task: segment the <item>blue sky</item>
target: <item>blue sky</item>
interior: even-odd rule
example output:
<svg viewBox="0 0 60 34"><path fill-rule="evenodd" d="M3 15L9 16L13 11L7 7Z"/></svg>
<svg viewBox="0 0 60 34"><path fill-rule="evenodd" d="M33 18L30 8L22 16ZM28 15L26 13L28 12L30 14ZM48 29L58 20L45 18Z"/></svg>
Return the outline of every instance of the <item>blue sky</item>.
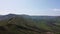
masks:
<svg viewBox="0 0 60 34"><path fill-rule="evenodd" d="M0 0L0 15L3 15L11 13L17 14L21 14L34 15L49 15L53 16L57 15L55 16L59 15L60 17L60 0Z"/></svg>

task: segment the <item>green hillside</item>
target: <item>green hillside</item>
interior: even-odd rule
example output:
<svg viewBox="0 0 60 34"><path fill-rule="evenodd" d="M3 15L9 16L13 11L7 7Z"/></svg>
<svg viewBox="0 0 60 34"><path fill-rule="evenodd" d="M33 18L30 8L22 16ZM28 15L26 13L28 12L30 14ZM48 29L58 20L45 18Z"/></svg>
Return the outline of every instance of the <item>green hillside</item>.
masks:
<svg viewBox="0 0 60 34"><path fill-rule="evenodd" d="M25 18L22 16L20 16L16 15L16 16L8 19L2 20L0 22L0 34L46 34L48 32L56 34L60 34L60 23L58 22L60 22L58 17L55 19L57 20L53 19L48 20L44 19L40 20L37 22L35 21L31 18Z"/></svg>

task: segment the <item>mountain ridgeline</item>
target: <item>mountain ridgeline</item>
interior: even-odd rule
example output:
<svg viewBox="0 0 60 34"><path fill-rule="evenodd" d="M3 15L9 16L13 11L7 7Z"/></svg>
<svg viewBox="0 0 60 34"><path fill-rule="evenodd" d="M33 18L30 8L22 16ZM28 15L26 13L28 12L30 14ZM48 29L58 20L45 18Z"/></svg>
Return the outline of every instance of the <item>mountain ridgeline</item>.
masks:
<svg viewBox="0 0 60 34"><path fill-rule="evenodd" d="M8 15L4 15L0 16L0 34L47 34L47 32L53 33L56 34L60 34L60 16L35 16L23 15L9 14Z"/></svg>

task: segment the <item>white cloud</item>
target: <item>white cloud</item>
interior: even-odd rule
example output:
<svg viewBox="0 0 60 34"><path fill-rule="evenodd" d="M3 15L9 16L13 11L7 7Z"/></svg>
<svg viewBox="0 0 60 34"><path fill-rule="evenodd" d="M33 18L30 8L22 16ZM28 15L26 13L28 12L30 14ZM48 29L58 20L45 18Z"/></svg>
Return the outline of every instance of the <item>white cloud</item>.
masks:
<svg viewBox="0 0 60 34"><path fill-rule="evenodd" d="M11 13L17 13L13 10L0 10L0 15L5 15Z"/></svg>
<svg viewBox="0 0 60 34"><path fill-rule="evenodd" d="M51 10L53 11L60 11L60 9L55 9L57 8L53 9Z"/></svg>
<svg viewBox="0 0 60 34"><path fill-rule="evenodd" d="M57 8L53 9L47 9L49 10L45 9L48 11L44 12L46 15L56 16L60 16L60 9L55 9Z"/></svg>
<svg viewBox="0 0 60 34"><path fill-rule="evenodd" d="M28 9L20 9L16 10L7 9L3 10L0 10L0 15L3 15L11 13L18 14L23 14L34 15L46 15L57 16L59 15L60 17L60 9L42 9L38 10Z"/></svg>

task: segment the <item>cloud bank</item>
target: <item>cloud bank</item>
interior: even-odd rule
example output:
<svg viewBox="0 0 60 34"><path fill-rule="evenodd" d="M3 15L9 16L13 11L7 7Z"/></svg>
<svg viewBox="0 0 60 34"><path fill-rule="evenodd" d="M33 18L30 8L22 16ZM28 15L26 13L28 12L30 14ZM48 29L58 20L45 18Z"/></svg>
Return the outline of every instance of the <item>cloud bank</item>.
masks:
<svg viewBox="0 0 60 34"><path fill-rule="evenodd" d="M33 15L43 15L54 16L60 16L60 9L55 9L57 8L53 9L44 9L36 10L28 9L24 9L14 10L8 9L10 10L0 10L0 15L5 15L10 13L17 14L22 14Z"/></svg>

